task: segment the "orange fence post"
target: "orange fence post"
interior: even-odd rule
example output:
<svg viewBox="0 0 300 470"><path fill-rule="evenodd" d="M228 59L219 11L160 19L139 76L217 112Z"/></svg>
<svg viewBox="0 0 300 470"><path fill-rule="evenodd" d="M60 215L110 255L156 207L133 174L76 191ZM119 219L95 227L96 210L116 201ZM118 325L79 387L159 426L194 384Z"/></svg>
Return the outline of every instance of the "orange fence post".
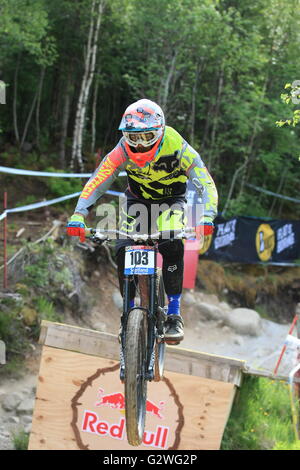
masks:
<svg viewBox="0 0 300 470"><path fill-rule="evenodd" d="M285 344L282 349L280 356L278 360L275 368L273 373L275 376L277 372L281 361L284 354L286 350L286 344ZM298 319L298 315L295 315L294 319L293 320L292 324L288 333L290 335L291 335L296 324Z"/></svg>

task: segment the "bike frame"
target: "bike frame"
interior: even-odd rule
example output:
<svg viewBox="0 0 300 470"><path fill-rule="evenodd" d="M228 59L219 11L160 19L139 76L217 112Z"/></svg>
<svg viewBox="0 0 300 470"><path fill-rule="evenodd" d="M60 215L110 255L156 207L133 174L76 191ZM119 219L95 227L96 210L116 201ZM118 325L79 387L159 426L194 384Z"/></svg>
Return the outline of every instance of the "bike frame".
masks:
<svg viewBox="0 0 300 470"><path fill-rule="evenodd" d="M125 366L124 362L125 354L125 346L127 323L129 315L131 310L138 308L146 311L148 328L147 335L147 344L146 363L145 380L152 380L154 375L155 347L155 321L157 317L158 302L157 267L158 241L163 232L159 232L149 235L135 235L122 232L115 230L111 230L99 231L95 229L85 229L85 235L93 237L94 241L102 243L113 239L109 237L109 233L123 235L133 239L136 247L141 247L154 250L155 255L154 260L154 274L136 274L139 278L139 282L141 298L141 306L130 308L129 286L132 275L124 275L123 294L123 313L121 317L122 330L121 333L120 370L120 379L124 382L125 374ZM179 238L188 238L186 234L195 235L194 229L182 229L184 230L167 231L168 234L173 233L167 240ZM145 245L150 238L153 242L153 245ZM179 232L179 237L175 236L175 232Z"/></svg>
<svg viewBox="0 0 300 470"><path fill-rule="evenodd" d="M122 324L121 343L123 358L125 353L125 338L128 318L130 311L137 307L130 308L129 286L132 276L138 276L138 281L141 299L141 304L138 308L146 311L148 327L147 334L147 352L146 371L145 375L146 380L152 380L154 373L154 356L153 352L155 344L155 322L158 305L157 290L157 260L158 248L156 243L154 246L137 245L136 246L142 246L146 249L154 249L154 274L144 275L125 275L124 278L123 303L123 314L121 320ZM120 370L120 378L123 379L123 374Z"/></svg>

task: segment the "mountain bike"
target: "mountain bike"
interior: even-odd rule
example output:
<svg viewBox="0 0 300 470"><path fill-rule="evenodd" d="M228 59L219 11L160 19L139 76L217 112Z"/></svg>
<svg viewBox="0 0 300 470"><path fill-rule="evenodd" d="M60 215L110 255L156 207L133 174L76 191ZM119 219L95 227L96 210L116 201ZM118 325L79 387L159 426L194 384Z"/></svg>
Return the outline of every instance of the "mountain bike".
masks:
<svg viewBox="0 0 300 470"><path fill-rule="evenodd" d="M147 392L147 381L159 381L163 379L165 350L165 343L164 338L167 307L165 305L165 294L161 269L157 265L158 240L168 234L167 242L173 239L182 238L187 238L192 232L186 229L168 232L159 232L149 235L129 234L135 244L125 248L125 259L123 301L123 313L121 319L120 344L120 379L124 386L127 440L130 445L137 446L142 443L145 425ZM100 231L95 229L86 229L86 237L99 244L112 240L109 234L120 234L130 237L128 235L117 230ZM140 305L130 308L129 283L135 282L136 276L138 280L137 284L140 294Z"/></svg>

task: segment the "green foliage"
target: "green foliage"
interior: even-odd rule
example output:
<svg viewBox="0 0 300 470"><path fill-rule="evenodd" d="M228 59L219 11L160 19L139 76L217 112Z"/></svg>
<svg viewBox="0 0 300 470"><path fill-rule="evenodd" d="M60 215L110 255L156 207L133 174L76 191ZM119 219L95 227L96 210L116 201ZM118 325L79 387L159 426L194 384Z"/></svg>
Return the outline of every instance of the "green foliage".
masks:
<svg viewBox="0 0 300 470"><path fill-rule="evenodd" d="M62 320L62 316L57 313L54 305L53 302L49 301L46 297L41 296L34 299L34 303L37 309L40 314L40 319L55 322L61 322Z"/></svg>
<svg viewBox="0 0 300 470"><path fill-rule="evenodd" d="M300 102L299 95L300 97L300 81L298 80L291 84L289 83L285 85L285 89L290 89L289 93L285 93L281 94L281 98L282 102L288 105L291 104L299 104ZM293 110L293 114L292 118L284 120L276 121L276 123L278 127L282 127L286 125L295 127L300 121L300 109Z"/></svg>
<svg viewBox="0 0 300 470"><path fill-rule="evenodd" d="M82 185L79 178L61 178L49 177L44 181L51 194L52 195L58 197L64 196L70 194L82 191ZM62 170L58 170L53 167L47 167L44 171L56 173L54 172L63 172Z"/></svg>
<svg viewBox="0 0 300 470"><path fill-rule="evenodd" d="M234 404L233 409L224 434L222 445L222 450L272 450L273 448L285 446L287 448L295 445L288 386L286 382L274 381L268 379L249 376L245 378L238 396Z"/></svg>
<svg viewBox="0 0 300 470"><path fill-rule="evenodd" d="M24 280L28 286L33 287L46 288L48 281L48 264L46 259L40 258L34 263L30 265L25 266L24 270L26 275L26 277Z"/></svg>
<svg viewBox="0 0 300 470"><path fill-rule="evenodd" d="M5 297L0 300L0 339L5 342L7 355L7 363L4 367L0 368L1 372L7 375L13 375L20 370L20 365L29 349L29 337L28 332L20 314L23 306L23 302L21 298L20 299L6 298Z"/></svg>
<svg viewBox="0 0 300 470"><path fill-rule="evenodd" d="M231 200L229 204L228 208L226 212L226 217L233 217L239 215L243 215L261 217L266 217L269 215L263 205L263 198L261 201L253 196L253 194L242 194L241 196Z"/></svg>
<svg viewBox="0 0 300 470"><path fill-rule="evenodd" d="M300 440L299 440L292 443L288 442L277 442L275 446L272 450L300 450Z"/></svg>
<svg viewBox="0 0 300 470"><path fill-rule="evenodd" d="M26 450L28 449L29 439L29 434L27 433L23 430L22 430L17 433L13 434L13 441L15 450Z"/></svg>
<svg viewBox="0 0 300 470"><path fill-rule="evenodd" d="M31 54L39 64L48 65L52 63L55 56L55 47L53 38L48 34L48 15L45 6L44 0L2 0L1 5L0 28L0 40L8 45L12 52L23 49Z"/></svg>
<svg viewBox="0 0 300 470"><path fill-rule="evenodd" d="M94 157L91 153L92 118L96 110L96 148L101 148L103 156L114 147L120 136L117 130L120 119L126 105L143 96L156 101L165 109L168 124L175 127L201 154L221 193L219 211L223 209L235 171L247 160L247 165L233 189L230 213L257 216L268 214L272 210L272 216L300 217L300 206L285 201L275 204L272 196L262 196L243 184L247 182L275 191L279 188L284 195L295 197L300 168L295 156L299 154L300 140L299 128L300 110L294 108L299 86L289 82L300 78L298 68L300 1L270 0L245 0L241 2L206 0L173 0L169 2L138 0L116 0L107 2L101 22L98 54L94 84L98 83L98 99L94 108L94 89L89 100L83 138L84 159L89 170L94 170ZM37 169L64 168L68 166L72 144L76 105L83 73L89 27L89 17L92 0L50 0L3 0L1 4L0 25L0 59L6 74L3 78L7 86L7 106L0 105L0 157L5 165ZM82 184L79 180L45 178L40 180L49 195L59 196L82 190ZM34 146L31 152L13 152L9 143L16 144L15 127L17 123L21 134L33 105L27 140ZM41 67L47 67L38 105L32 102L41 74ZM275 121L286 113L287 105L290 110L289 115L275 126ZM16 63L20 68L16 76ZM287 164L287 171L281 175Z"/></svg>

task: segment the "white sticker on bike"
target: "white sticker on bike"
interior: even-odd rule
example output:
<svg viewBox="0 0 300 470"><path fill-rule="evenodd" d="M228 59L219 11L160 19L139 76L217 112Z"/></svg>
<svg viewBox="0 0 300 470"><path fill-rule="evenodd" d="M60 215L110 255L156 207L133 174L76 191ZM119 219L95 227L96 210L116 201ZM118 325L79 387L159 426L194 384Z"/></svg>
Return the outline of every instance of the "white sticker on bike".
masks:
<svg viewBox="0 0 300 470"><path fill-rule="evenodd" d="M135 274L140 275L145 275L154 274L155 270L155 253L153 247L140 247L142 246L135 247L131 246L126 248L125 255L125 264L124 275L133 275Z"/></svg>

